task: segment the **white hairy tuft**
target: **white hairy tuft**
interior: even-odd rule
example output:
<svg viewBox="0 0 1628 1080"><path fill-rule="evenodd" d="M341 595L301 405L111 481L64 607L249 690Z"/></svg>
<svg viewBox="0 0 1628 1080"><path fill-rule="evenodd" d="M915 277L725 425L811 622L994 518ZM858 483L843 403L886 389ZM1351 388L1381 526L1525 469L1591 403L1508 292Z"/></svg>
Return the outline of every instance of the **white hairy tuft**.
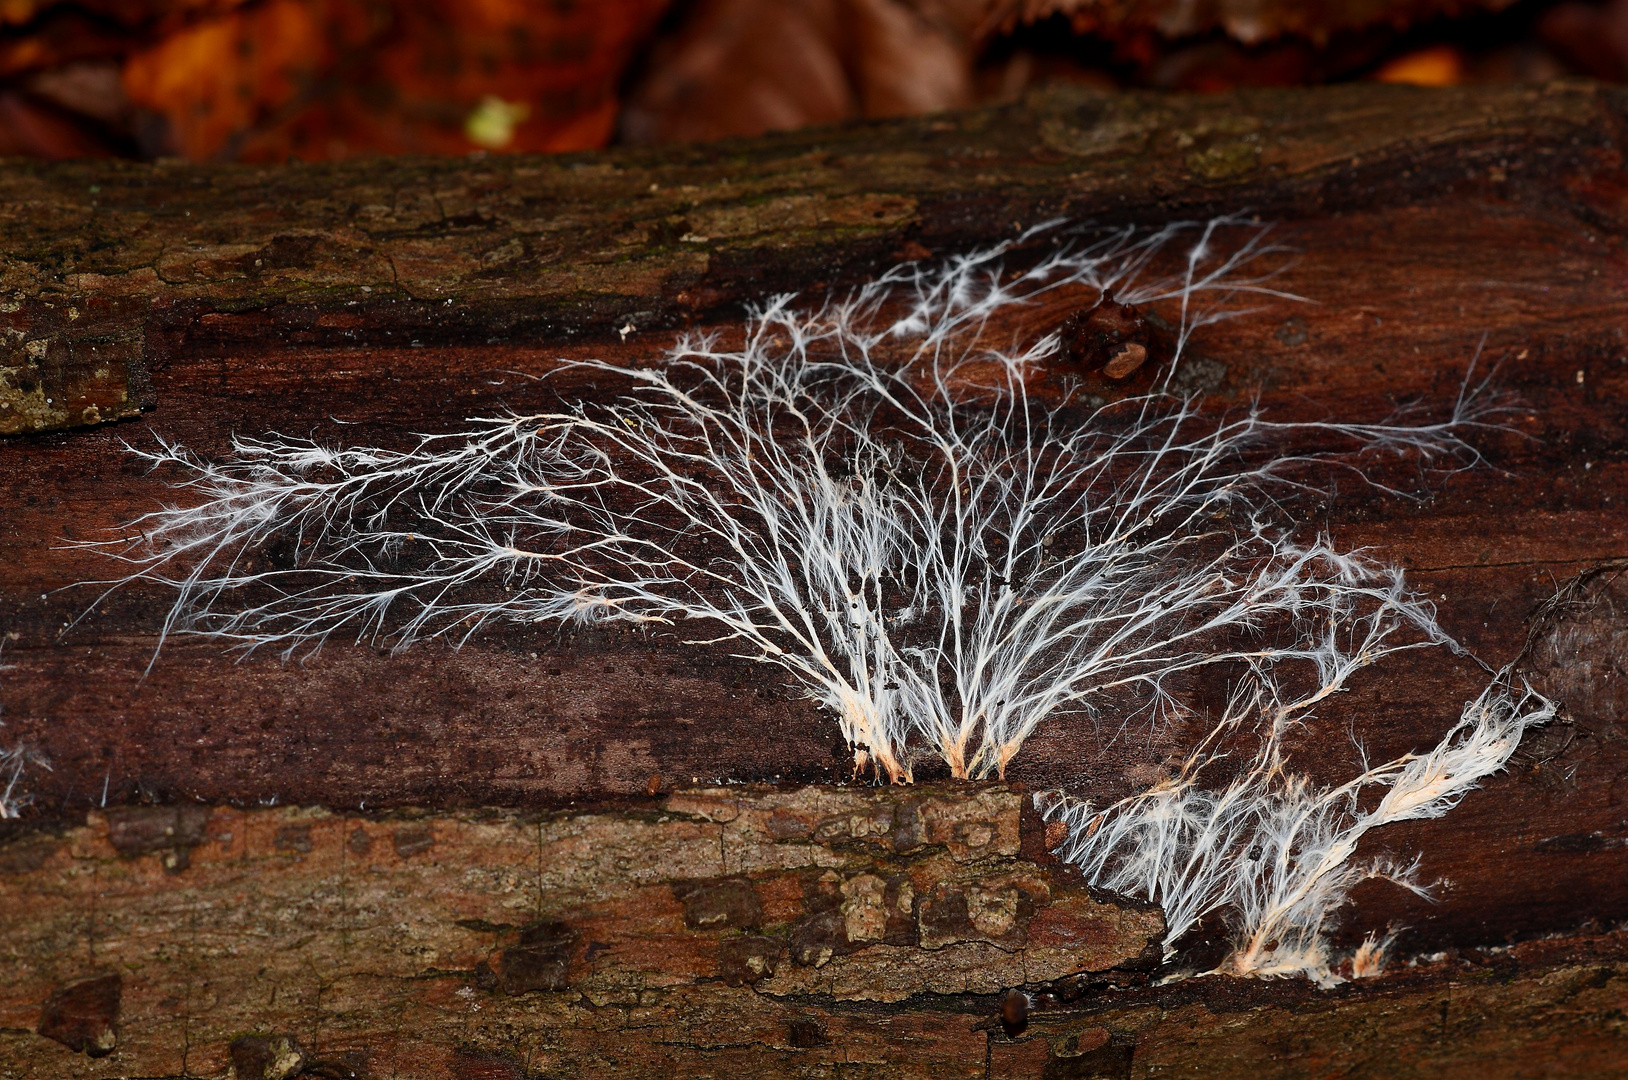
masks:
<svg viewBox="0 0 1628 1080"><path fill-rule="evenodd" d="M1398 929L1392 928L1382 935L1370 931L1354 951L1351 958L1351 978L1356 979L1380 977L1384 971L1390 959L1390 952L1399 933Z"/></svg>
<svg viewBox="0 0 1628 1080"><path fill-rule="evenodd" d="M19 742L8 748L0 747L0 820L16 819L33 800L32 796L23 790L21 784L25 769L31 764L48 768L45 758L25 743ZM0 663L0 672L8 670L11 665Z"/></svg>
<svg viewBox="0 0 1628 1080"><path fill-rule="evenodd" d="M0 748L0 821L18 817L23 809L32 802L32 797L20 788L24 768L34 760L34 756L25 745L20 743L8 748Z"/></svg>
<svg viewBox="0 0 1628 1080"><path fill-rule="evenodd" d="M1352 861L1359 842L1369 830L1391 823L1442 816L1483 779L1505 767L1525 731L1554 717L1556 705L1524 686L1516 687L1506 669L1473 701L1466 703L1459 720L1433 748L1368 767L1341 785L1319 785L1290 769L1282 741L1294 709L1269 701L1259 684L1235 694L1225 715L1173 780L1100 809L1056 795L1041 801L1046 815L1068 822L1071 832L1057 852L1102 888L1159 902L1167 917L1166 958L1174 957L1177 943L1210 913L1227 912L1234 925L1234 950L1217 970L1260 976L1304 975L1326 985L1336 981L1324 939L1331 919L1357 882L1380 877L1425 895L1414 865ZM1227 758L1215 748L1246 726L1264 733L1254 758L1228 782L1213 789L1201 786L1202 774Z"/></svg>
<svg viewBox="0 0 1628 1080"><path fill-rule="evenodd" d="M1451 643L1397 568L1296 533L1279 500L1306 490L1304 467L1318 462L1362 470L1358 456L1375 448L1474 461L1463 435L1493 409L1471 383L1442 422L1274 423L1254 411L1219 416L1160 392L1091 407L1073 398L1042 406L1030 386L1061 350L1055 334L1004 351L987 345L992 320L1061 289L1175 310L1170 379L1195 328L1239 313L1224 302L1240 294L1283 296L1250 268L1272 251L1264 229L1230 219L1069 240L1053 223L1019 241L1058 240L1031 269L1007 273L1008 244L929 268L914 263L810 311L781 296L756 309L737 340L683 336L656 367L572 364L629 387L617 403L480 419L406 449L331 447L279 435L235 438L231 457L209 462L167 442L142 457L184 471L189 500L132 522L138 546L103 549L135 566L129 577L177 590L163 633L193 633L290 655L339 635L407 644L434 635L461 641L489 622L616 621L675 628L690 643L728 643L743 656L778 667L835 716L861 770L905 782L922 756L940 757L958 778L998 776L1040 723L1067 720L1127 730L1201 715L1183 696L1193 674L1209 670L1238 689L1176 778L1102 809L1056 796L1045 808L1072 828L1062 853L1098 886L1159 901L1169 920L1168 950L1211 911L1232 912L1239 937L1228 971L1332 978L1322 932L1355 881L1381 875L1417 889L1406 867L1350 862L1363 833L1386 822L1439 815L1508 757L1523 730L1553 708L1501 678L1433 751L1384 763L1337 787L1318 787L1289 768L1283 737L1358 671L1403 650ZM1190 233L1197 237L1177 274L1150 277L1161 249ZM1257 744L1232 780L1207 787L1214 764ZM1386 790L1372 811L1358 795Z"/></svg>

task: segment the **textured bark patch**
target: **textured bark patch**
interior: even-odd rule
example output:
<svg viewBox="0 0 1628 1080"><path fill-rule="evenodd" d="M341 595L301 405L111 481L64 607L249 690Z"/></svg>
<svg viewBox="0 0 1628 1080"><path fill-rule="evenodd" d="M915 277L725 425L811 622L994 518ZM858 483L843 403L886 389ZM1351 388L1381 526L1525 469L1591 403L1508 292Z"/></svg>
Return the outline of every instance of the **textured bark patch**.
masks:
<svg viewBox="0 0 1628 1080"><path fill-rule="evenodd" d="M322 1047L308 1046L304 1076L441 1080L582 1075L627 1077L840 1073L856 1062L888 1062L887 1076L1122 1076L1132 1040L1140 1065L1247 1080L1247 1068L1223 1064L1265 1060L1285 1042L1340 1048L1367 1037L1385 1053L1420 1045L1455 1054L1493 1038L1519 1063L1518 1045L1564 1037L1598 1076L1620 1057L1621 939L1601 939L1587 956L1549 939L1508 951L1510 980L1469 978L1461 963L1367 980L1309 1013L1298 983L1202 980L1139 989L1138 958L1161 931L1157 912L1099 902L1063 875L1015 856L959 861L939 845L902 858L879 846L772 839L765 821L780 809L817 821L876 794L840 788L675 791L653 820L647 804L537 819L488 811L426 819L437 835L436 858L399 859L385 842L358 856L349 840L357 828L386 837L379 824L295 808L215 811L203 842L184 876L122 857L96 822L55 836L79 872L64 875L59 854L34 871L0 877L8 950L0 965L0 1060L29 1076L63 1075L64 1045L35 1035L44 999L70 1000L27 957L96 954L126 973L118 1019L117 1074L171 1076L183 1046L196 1075L226 1076L236 1038L305 1031L320 1001ZM908 940L848 941L854 899L873 915L878 881L889 924L939 903L952 936L1022 924L1027 943L1012 952L979 937L922 949ZM749 883L763 913L761 930L690 929L672 885ZM990 820L981 799L999 789L922 785L882 796L941 802L943 816ZM998 1024L1000 996L1015 987L1030 995L1026 1028L1013 1039ZM1455 1008L1483 1010L1488 1024L1442 1031L1437 1013L1448 979ZM288 827L308 827L311 850L293 859L274 844ZM176 1008L206 984L213 996L177 1031ZM233 948L199 953L176 947L186 941L232 941ZM1211 1015L1202 1004L1223 991L1230 1011ZM94 927L140 927L140 933L89 935ZM719 877L721 854L746 872ZM343 880L345 904L328 902ZM1098 993L1104 980L1127 988Z"/></svg>
<svg viewBox="0 0 1628 1080"><path fill-rule="evenodd" d="M308 1060L305 1051L293 1037L283 1034L247 1034L234 1039L229 1046L229 1054L236 1080L291 1080L305 1072Z"/></svg>
<svg viewBox="0 0 1628 1080"><path fill-rule="evenodd" d="M777 938L755 935L724 938L719 944L719 975L728 986L754 985L763 979L773 975L785 950L785 944Z"/></svg>
<svg viewBox="0 0 1628 1080"><path fill-rule="evenodd" d="M281 828L274 841L275 848L279 851L304 854L311 852L312 846L310 829L309 825L297 825Z"/></svg>
<svg viewBox="0 0 1628 1080"><path fill-rule="evenodd" d="M135 807L111 809L107 812L109 842L120 855L132 857L155 852L183 852L203 842L211 812L208 807L193 805L162 807Z"/></svg>
<svg viewBox="0 0 1628 1080"><path fill-rule="evenodd" d="M1618 849L1628 845L1628 837L1607 835L1598 832L1583 834L1570 834L1545 838L1534 845L1533 850L1540 854L1576 854L1600 852Z"/></svg>
<svg viewBox="0 0 1628 1080"><path fill-rule="evenodd" d="M800 966L819 968L825 966L833 957L853 951L846 932L846 923L839 911L829 910L811 915L797 923L792 929L790 947L792 959Z"/></svg>
<svg viewBox="0 0 1628 1080"><path fill-rule="evenodd" d="M1040 1080L1128 1080L1133 1073L1134 1043L1128 1040L1113 1039L1086 1050L1079 1050L1077 1045L1053 1050L1040 1075Z"/></svg>
<svg viewBox="0 0 1628 1080"><path fill-rule="evenodd" d="M919 918L921 948L938 949L958 942L984 941L1006 950L1021 949L1027 941L1026 926L1034 911L1034 902L1014 884L994 883L987 886L958 887L942 883L921 899Z"/></svg>
<svg viewBox="0 0 1628 1080"><path fill-rule="evenodd" d="M684 905L684 923L691 930L756 929L764 919L762 905L750 881L742 877L715 881L697 881L677 883L673 887L674 896Z"/></svg>
<svg viewBox="0 0 1628 1080"><path fill-rule="evenodd" d="M410 826L395 830L392 839L395 852L401 859L406 859L429 850L435 843L433 831L429 826Z"/></svg>
<svg viewBox="0 0 1628 1080"><path fill-rule="evenodd" d="M470 1047L461 1047L453 1053L450 1064L452 1080L531 1080L536 1074L532 1072L512 1053L488 1051Z"/></svg>
<svg viewBox="0 0 1628 1080"><path fill-rule="evenodd" d="M0 842L0 875L31 873L41 868L45 863L62 845L58 839L46 832L22 833L22 834Z"/></svg>
<svg viewBox="0 0 1628 1080"><path fill-rule="evenodd" d="M23 434L89 426L137 415L155 404L149 373L143 361L136 306L102 297L76 295L69 298L0 302L0 435Z"/></svg>
<svg viewBox="0 0 1628 1080"><path fill-rule="evenodd" d="M41 1012L37 1033L62 1044L71 1050L94 1058L109 1055L117 1045L116 1027L122 999L122 978L117 973L81 981L65 986L53 993Z"/></svg>
<svg viewBox="0 0 1628 1080"><path fill-rule="evenodd" d="M830 1040L825 1027L817 1019L801 1017L792 1019L787 1022L787 1041L793 1048L808 1049L828 1044Z"/></svg>
<svg viewBox="0 0 1628 1080"><path fill-rule="evenodd" d="M1595 737L1619 735L1628 724L1628 561L1616 560L1586 570L1562 586L1536 617L1524 667L1538 689L1562 703L1563 715ZM1541 755L1546 751L1562 751L1579 734L1557 725L1524 747L1528 755Z"/></svg>
<svg viewBox="0 0 1628 1080"><path fill-rule="evenodd" d="M500 986L506 994L513 996L534 991L559 991L567 988L572 954L579 935L576 929L560 920L545 920L533 924L522 930L518 944L500 951L493 966Z"/></svg>

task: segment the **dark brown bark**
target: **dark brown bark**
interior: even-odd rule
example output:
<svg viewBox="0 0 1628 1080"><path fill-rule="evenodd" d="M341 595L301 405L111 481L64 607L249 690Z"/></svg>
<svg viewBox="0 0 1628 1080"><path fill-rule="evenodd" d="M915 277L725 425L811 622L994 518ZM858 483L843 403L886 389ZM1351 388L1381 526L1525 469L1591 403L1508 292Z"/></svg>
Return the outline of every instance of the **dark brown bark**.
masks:
<svg viewBox="0 0 1628 1080"><path fill-rule="evenodd" d="M52 769L29 772L38 820L78 829L88 806L303 804L342 813L599 804L610 822L655 812L646 792L720 781L831 783L848 775L834 723L755 668L707 651L615 631L504 631L457 650L335 645L301 664L172 641L144 676L168 596L131 587L96 602L97 589L71 585L109 575L108 562L62 543L102 538L167 496L166 476L143 475L120 441L151 444L153 431L208 454L224 449L229 434L279 430L323 439L401 439L534 395L559 358L656 356L678 327L727 327L759 295L841 289L925 248L936 256L1010 237L1015 229L1059 215L1108 225L1247 210L1277 222L1302 253L1280 281L1315 304L1283 305L1210 329L1196 341L1189 385L1217 407L1260 401L1277 416L1380 419L1400 401L1451 399L1484 335L1483 357L1524 407L1484 436L1488 466L1450 476L1399 477L1420 499L1341 486L1337 498L1296 508L1344 546L1370 545L1438 597L1444 626L1491 664L1512 660L1533 639L1521 670L1567 706L1564 719L1445 819L1378 832L1370 854L1423 852L1425 879L1447 878L1439 904L1364 886L1341 939L1402 922L1405 951L1476 949L1628 919L1628 842L1623 839L1620 779L1627 774L1624 584L1594 573L1566 605L1537 610L1574 576L1627 555L1620 505L1628 493L1624 193L1621 153L1626 97L1588 84L1423 92L1369 86L1213 98L1101 97L1059 93L1015 108L661 152L619 152L584 158L374 162L281 171L177 166L16 166L0 182L2 277L17 307L1 370L12 397L65 393L83 426L91 418L54 371L26 361L120 343L96 392L157 403L145 419L16 437L0 444L0 678L7 741L22 738L45 752ZM1433 1009L1463 969L1420 970L1351 998L1307 996L1298 986L1238 988L1203 980L1183 990L1047 1006L1030 1015L1051 1048L987 1042L984 1032L953 1036L1029 1075L1069 1075L1069 1056L1124 1054L1127 1070L1201 1051L1175 1048L1171 1017L1195 1015L1203 1054L1260 1053L1274 1039L1331 1061L1349 1044L1342 1024L1395 1009ZM1304 748L1315 759L1349 752L1346 720L1377 755L1432 742L1487 677L1473 662L1420 654L1356 687L1359 704L1330 712L1330 745ZM1111 791L1141 755L1065 725L1039 732L1013 762L1009 781ZM744 1049L693 1033L627 1036L653 1055L671 1036L681 1072L793 1068L791 1056L838 1022L822 1012ZM1611 972L1576 994L1621 1001L1615 937L1522 948L1509 985L1572 986L1557 972ZM924 1033L919 1048L994 1015L995 996L968 1004L934 987L865 1021ZM1510 1020L1523 1053L1565 1057L1534 1017L1573 1007L1532 988L1485 1006ZM1573 1039L1575 1072L1600 1075L1616 1005L1578 1006L1561 1027ZM1445 1034L1429 1065L1500 1074L1470 1031L1436 1017ZM64 960L47 975L29 976L36 1011L59 988L102 973L103 960ZM77 865L41 862L22 877L30 906ZM1052 330L1071 312L1034 308L1000 329L1023 334ZM1254 1010L1256 1035L1224 1035L1226 1009ZM218 1022L206 1052L222 1063L237 1020ZM931 1072L936 1050L875 1051ZM533 947L537 979L552 970L555 937ZM435 1025L434 1054L448 1055L467 1037ZM469 1053L507 1053L479 1022ZM7 859L54 834L34 831L6 845ZM0 1027L36 1029L13 1000ZM412 1008L462 1009L462 998L423 997ZM1150 362L1123 381L1145 389L1156 375ZM179 1066L105 1063L156 1075ZM274 859L255 871L267 882L284 872ZM471 848L448 863L479 871Z"/></svg>
<svg viewBox="0 0 1628 1080"><path fill-rule="evenodd" d="M6 902L6 980L0 986L0 1077L146 1076L337 1077L505 1078L626 1076L1127 1077L1186 1071L1212 1077L1285 1077L1366 1069L1396 1077L1621 1076L1626 951L1620 934L1582 933L1507 947L1462 949L1327 992L1302 983L1210 978L1153 986L1149 942L1161 929L1157 911L1126 909L1091 897L1066 875L1018 856L1031 843L1010 790L922 788L696 789L617 811L376 816L296 809L204 810L180 828L166 807L93 812L84 826L35 832L0 849L0 901ZM998 989L1021 983L1030 1002L1015 1025Z"/></svg>

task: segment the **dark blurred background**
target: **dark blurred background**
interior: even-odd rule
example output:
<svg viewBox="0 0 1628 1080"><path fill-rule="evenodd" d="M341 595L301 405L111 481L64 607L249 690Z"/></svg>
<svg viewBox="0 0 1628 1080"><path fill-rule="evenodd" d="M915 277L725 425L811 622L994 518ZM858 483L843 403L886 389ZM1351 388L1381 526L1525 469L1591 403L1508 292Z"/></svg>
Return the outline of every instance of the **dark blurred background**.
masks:
<svg viewBox="0 0 1628 1080"><path fill-rule="evenodd" d="M1479 81L1535 81L1575 74L1622 82L1628 75L1628 0L705 0L0 0L0 154L53 159L86 156L258 161L322 160L372 154L549 151L715 138L865 117L915 113L1012 100L1030 88L1061 80L1096 86L1203 91L1363 80L1441 85Z"/></svg>

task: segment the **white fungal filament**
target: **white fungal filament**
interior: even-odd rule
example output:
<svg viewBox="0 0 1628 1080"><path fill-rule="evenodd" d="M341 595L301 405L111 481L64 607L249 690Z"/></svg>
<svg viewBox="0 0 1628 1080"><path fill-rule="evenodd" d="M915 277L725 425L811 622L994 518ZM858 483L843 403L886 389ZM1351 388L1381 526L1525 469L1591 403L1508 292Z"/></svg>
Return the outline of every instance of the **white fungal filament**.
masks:
<svg viewBox="0 0 1628 1080"><path fill-rule="evenodd" d="M1202 713L1180 696L1192 673L1210 671L1236 686L1229 703L1174 778L1101 809L1057 795L1045 809L1072 829L1062 853L1097 885L1164 905L1170 949L1208 913L1233 912L1238 940L1227 971L1331 978L1323 930L1355 881L1380 875L1417 889L1408 868L1352 863L1358 840L1379 824L1440 815L1509 757L1525 728L1552 715L1552 706L1500 677L1435 748L1368 768L1345 784L1321 788L1291 770L1284 739L1358 671L1408 649L1452 643L1397 568L1297 533L1279 500L1306 491L1308 465L1362 467L1359 456L1379 449L1463 462L1477 456L1463 436L1494 408L1471 383L1441 422L1273 422L1253 410L1221 416L1160 392L1091 407L1072 397L1042 406L1030 383L1061 351L1054 335L1003 352L983 342L992 317L1064 288L1135 304L1180 306L1167 385L1195 328L1238 313L1220 302L1240 294L1283 296L1250 269L1269 248L1263 230L1221 220L1058 244L1030 269L1006 275L1007 244L932 269L911 265L809 311L780 296L755 311L736 344L714 335L682 336L655 368L587 362L569 366L629 387L616 403L487 418L403 450L328 446L281 436L236 438L229 458L209 462L167 442L141 456L183 470L191 499L133 522L144 542L112 553L178 594L162 628L293 654L339 634L405 645L438 634L462 641L490 622L622 621L678 628L691 643L728 643L741 656L780 668L835 718L860 770L907 782L923 757L941 758L957 778L999 777L1041 723L1109 723L1124 732ZM1156 253L1189 231L1199 235L1177 275L1147 280ZM1255 745L1232 780L1207 787L1216 762ZM1376 809L1361 811L1358 794L1384 788Z"/></svg>

